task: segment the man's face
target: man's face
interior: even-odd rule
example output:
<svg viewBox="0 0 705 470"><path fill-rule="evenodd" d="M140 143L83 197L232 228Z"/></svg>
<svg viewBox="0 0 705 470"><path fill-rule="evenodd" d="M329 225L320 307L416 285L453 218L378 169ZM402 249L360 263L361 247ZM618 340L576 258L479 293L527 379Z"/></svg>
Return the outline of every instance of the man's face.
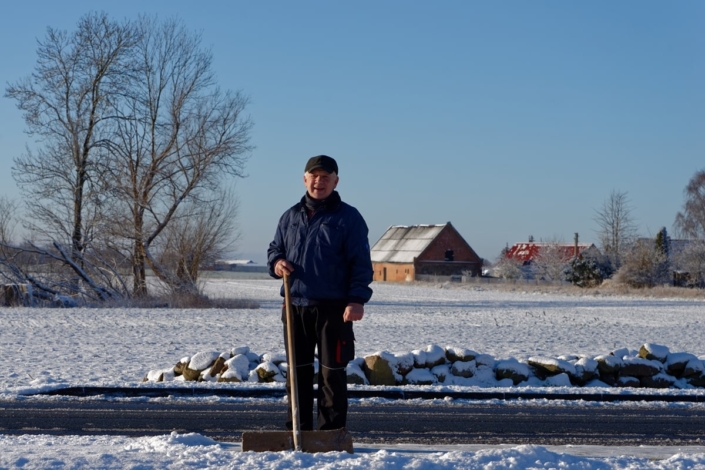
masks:
<svg viewBox="0 0 705 470"><path fill-rule="evenodd" d="M311 171L304 174L304 182L307 189L308 193L312 198L321 200L329 197L337 185L339 179L335 173L329 173L324 170L319 168Z"/></svg>

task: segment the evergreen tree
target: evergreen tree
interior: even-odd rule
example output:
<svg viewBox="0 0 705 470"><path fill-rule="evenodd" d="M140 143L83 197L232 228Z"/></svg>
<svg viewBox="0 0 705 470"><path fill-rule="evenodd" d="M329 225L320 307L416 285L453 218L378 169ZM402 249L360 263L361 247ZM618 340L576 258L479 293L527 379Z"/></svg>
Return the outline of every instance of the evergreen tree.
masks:
<svg viewBox="0 0 705 470"><path fill-rule="evenodd" d="M670 260L669 253L670 252L669 245L670 240L667 234L666 228L663 226L657 234L655 239L656 249L659 254L660 252L660 262L658 268L658 281L663 283L670 282L671 278Z"/></svg>
<svg viewBox="0 0 705 470"><path fill-rule="evenodd" d="M667 234L666 228L662 227L656 236L656 246L659 251L667 258L669 254L669 242L670 240Z"/></svg>
<svg viewBox="0 0 705 470"><path fill-rule="evenodd" d="M609 261L605 256L603 259L580 256L571 260L566 271L566 280L579 287L594 287L601 284L606 279L612 275L613 270Z"/></svg>

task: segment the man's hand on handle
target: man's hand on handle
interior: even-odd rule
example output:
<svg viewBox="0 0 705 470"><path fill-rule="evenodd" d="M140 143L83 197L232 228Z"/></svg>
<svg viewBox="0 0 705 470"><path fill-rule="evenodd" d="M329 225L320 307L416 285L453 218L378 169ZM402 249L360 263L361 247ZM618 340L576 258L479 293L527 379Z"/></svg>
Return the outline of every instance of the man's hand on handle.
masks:
<svg viewBox="0 0 705 470"><path fill-rule="evenodd" d="M276 262L274 269L274 274L280 277L284 277L285 274L291 274L294 270L294 266L285 259L281 259Z"/></svg>

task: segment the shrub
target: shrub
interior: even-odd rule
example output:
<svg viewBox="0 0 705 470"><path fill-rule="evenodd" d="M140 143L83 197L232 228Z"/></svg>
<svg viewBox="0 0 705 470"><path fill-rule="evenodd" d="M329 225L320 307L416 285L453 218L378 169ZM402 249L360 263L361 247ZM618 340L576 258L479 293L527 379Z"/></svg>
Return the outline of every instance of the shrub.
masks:
<svg viewBox="0 0 705 470"><path fill-rule="evenodd" d="M614 280L618 283L625 284L631 287L641 288L646 287L653 287L670 281L664 274L668 272L663 268L667 263L666 257L653 240L649 239L645 239L636 242L626 256L622 265L616 274Z"/></svg>
<svg viewBox="0 0 705 470"><path fill-rule="evenodd" d="M601 284L604 280L610 277L613 271L611 265L607 259L601 260L591 257L580 257L571 260L566 271L566 280L579 287L594 287Z"/></svg>

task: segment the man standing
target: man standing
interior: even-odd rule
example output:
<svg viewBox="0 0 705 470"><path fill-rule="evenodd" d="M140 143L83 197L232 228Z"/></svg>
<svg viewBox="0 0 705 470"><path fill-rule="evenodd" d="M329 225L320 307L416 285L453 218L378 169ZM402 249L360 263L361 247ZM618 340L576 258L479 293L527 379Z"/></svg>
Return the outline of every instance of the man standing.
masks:
<svg viewBox="0 0 705 470"><path fill-rule="evenodd" d="M289 274L298 387L299 409L302 430L313 430L313 405L314 351L317 347L320 367L318 378L318 430L345 428L348 403L346 366L354 357L354 337L352 323L363 318L365 304L373 294L370 285L373 275L368 238L368 229L362 216L355 208L343 202L335 189L339 181L337 162L329 156L319 155L308 160L303 179L307 191L301 200L282 215L273 240L268 249L269 274L277 279ZM287 428L292 429L291 409L288 410ZM282 315L286 340L286 314L283 308ZM290 385L287 380L287 391L291 400Z"/></svg>

